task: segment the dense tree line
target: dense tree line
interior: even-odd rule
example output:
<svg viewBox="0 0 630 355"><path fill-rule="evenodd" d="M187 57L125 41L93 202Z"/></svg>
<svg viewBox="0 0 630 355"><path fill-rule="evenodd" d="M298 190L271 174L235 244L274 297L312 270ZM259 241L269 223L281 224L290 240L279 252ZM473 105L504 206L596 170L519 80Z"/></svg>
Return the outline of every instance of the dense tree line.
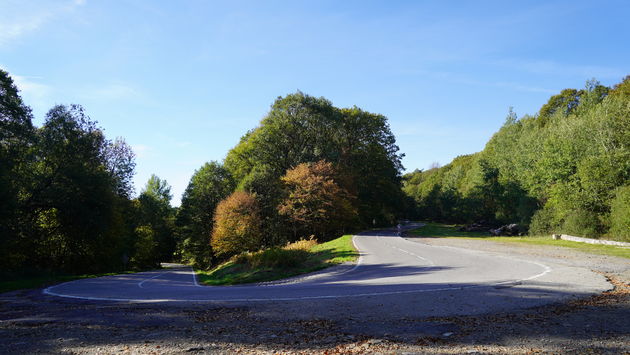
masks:
<svg viewBox="0 0 630 355"><path fill-rule="evenodd" d="M391 224L409 210L409 200L402 192L402 158L386 118L357 108L336 108L327 99L308 96L300 92L276 99L259 126L246 133L235 147L228 152L224 162L208 162L195 171L185 191L179 208L172 208L169 183L153 175L136 198L132 183L135 167L133 151L122 139L108 140L101 129L86 114L80 105L55 106L47 114L43 126L34 127L30 108L23 103L8 73L0 71L0 124L0 232L3 247L0 253L2 272L9 274L25 270L79 273L155 267L162 261L179 260L205 268L240 252L281 245L301 239L327 240L358 228Z"/></svg>
<svg viewBox="0 0 630 355"><path fill-rule="evenodd" d="M630 76L611 88L600 85L596 80L589 81L583 90L567 89L551 97L536 115L528 115L518 118L511 110L504 125L490 140L482 152L458 157L444 167L414 172L404 176L404 191L417 202L416 214L422 218L456 222L520 223L529 227L530 234L563 233L593 237L606 236L613 239L630 241Z"/></svg>
<svg viewBox="0 0 630 355"><path fill-rule="evenodd" d="M367 226L390 224L407 212L409 201L401 190L402 156L384 116L367 112L357 108L336 108L330 101L298 92L277 99L259 126L246 133L235 147L229 151L223 163L214 162L206 164L194 174L184 195L176 219L178 244L177 251L183 260L205 266L212 264L218 256L228 256L238 252L283 244L303 238L329 239L343 232Z"/></svg>
<svg viewBox="0 0 630 355"><path fill-rule="evenodd" d="M359 228L392 224L399 218L408 217L457 222L519 223L528 226L533 234L556 232L630 240L630 76L611 89L591 80L583 90L567 89L549 99L536 115L518 118L511 110L503 126L479 153L458 157L448 165L401 176L402 157L385 117L356 108L336 108L330 101L298 92L277 99L259 125L245 134L223 161L206 163L193 174L178 209L171 207L170 185L153 175L137 197L133 197L134 154L123 139L108 140L101 129L86 115L81 105L55 106L47 114L42 127L34 127L30 108L22 100L9 74L0 70L0 243L0 265L3 275L26 270L39 271L94 272L153 267L161 261L178 260L205 268L236 254L310 238L325 240Z"/></svg>
<svg viewBox="0 0 630 355"><path fill-rule="evenodd" d="M133 151L122 139L108 140L101 129L86 115L82 107L58 105L49 110L41 127L33 126L31 110L22 100L9 74L0 69L0 238L0 276L6 277L19 272L61 271L71 273L80 273L119 270L129 267L154 267L157 261L171 253L175 246L171 236L169 242L168 221L172 211L164 208L164 196L154 196L153 187L148 186L138 199L132 199L133 191L132 179L135 167ZM156 246L147 250L147 245Z"/></svg>

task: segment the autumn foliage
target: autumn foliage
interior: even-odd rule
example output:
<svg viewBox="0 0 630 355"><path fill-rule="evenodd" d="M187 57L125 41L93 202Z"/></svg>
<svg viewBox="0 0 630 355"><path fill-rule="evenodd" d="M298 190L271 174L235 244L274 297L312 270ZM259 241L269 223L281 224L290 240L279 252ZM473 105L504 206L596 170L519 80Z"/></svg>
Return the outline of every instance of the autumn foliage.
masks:
<svg viewBox="0 0 630 355"><path fill-rule="evenodd" d="M294 237L316 236L320 240L325 239L334 233L342 230L344 226L350 225L353 219L357 218L357 212L352 203L353 197L336 182L336 171L331 163L323 160L315 163L303 163L290 170L281 178L285 188L285 197L278 207L279 214L285 216L293 227Z"/></svg>
<svg viewBox="0 0 630 355"><path fill-rule="evenodd" d="M214 227L211 240L211 244L214 251L218 256L229 256L237 254L244 251L256 251L262 247L262 239L260 215L258 204L254 196L244 191L236 191L218 204L216 210L214 217Z"/></svg>

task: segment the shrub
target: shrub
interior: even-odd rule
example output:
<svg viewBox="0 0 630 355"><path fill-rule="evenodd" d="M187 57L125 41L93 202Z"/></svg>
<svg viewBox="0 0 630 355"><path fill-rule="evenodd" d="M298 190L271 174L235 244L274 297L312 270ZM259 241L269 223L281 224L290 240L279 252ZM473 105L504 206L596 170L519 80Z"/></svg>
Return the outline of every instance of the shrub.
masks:
<svg viewBox="0 0 630 355"><path fill-rule="evenodd" d="M554 211L549 208L542 208L535 212L531 220L529 227L529 235L541 235L550 234L556 232L557 224L554 220Z"/></svg>
<svg viewBox="0 0 630 355"><path fill-rule="evenodd" d="M283 249L288 250L303 250L307 251L314 247L316 244L317 246L317 242L318 241L314 240L314 236L311 236L311 238L307 240L308 239L301 239L298 241L292 243L288 243Z"/></svg>
<svg viewBox="0 0 630 355"><path fill-rule="evenodd" d="M304 239L288 244L281 248L276 247L256 252L245 252L233 257L232 261L237 264L241 264L251 268L277 268L290 268L299 266L308 258L310 251L317 243L314 239L305 240Z"/></svg>
<svg viewBox="0 0 630 355"><path fill-rule="evenodd" d="M630 241L630 186L624 186L617 189L615 196L611 203L611 211L610 218L611 226L609 234L613 239L623 241Z"/></svg>
<svg viewBox="0 0 630 355"><path fill-rule="evenodd" d="M218 204L214 218L214 229L212 234L211 243L213 249L218 256L229 256L248 251L256 251L262 247L262 236L259 210L257 202L253 195L242 191L236 191Z"/></svg>
<svg viewBox="0 0 630 355"><path fill-rule="evenodd" d="M596 237L599 235L598 230L600 223L596 213L582 209L578 209L569 213L565 219L562 225L561 231L566 234L584 237Z"/></svg>

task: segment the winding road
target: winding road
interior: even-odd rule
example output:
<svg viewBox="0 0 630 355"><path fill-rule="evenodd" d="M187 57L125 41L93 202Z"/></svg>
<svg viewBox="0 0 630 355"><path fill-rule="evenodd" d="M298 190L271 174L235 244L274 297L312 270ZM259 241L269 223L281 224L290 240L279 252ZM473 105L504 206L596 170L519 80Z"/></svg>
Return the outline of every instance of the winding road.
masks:
<svg viewBox="0 0 630 355"><path fill-rule="evenodd" d="M357 264L339 266L305 277L277 283L236 286L199 286L191 268L182 266L147 272L78 280L49 287L43 291L46 295L85 300L135 302L197 302L240 303L308 301L311 308L317 300L334 300L360 304L362 300L383 301L405 308L411 305L432 311L437 308L452 309L443 313L471 313L527 307L600 293L611 288L603 277L588 270L555 265L530 259L524 260L505 255L448 247L432 246L397 236L395 232L384 230L364 233L353 237L353 241L361 256ZM466 308L454 307L446 302L464 302Z"/></svg>

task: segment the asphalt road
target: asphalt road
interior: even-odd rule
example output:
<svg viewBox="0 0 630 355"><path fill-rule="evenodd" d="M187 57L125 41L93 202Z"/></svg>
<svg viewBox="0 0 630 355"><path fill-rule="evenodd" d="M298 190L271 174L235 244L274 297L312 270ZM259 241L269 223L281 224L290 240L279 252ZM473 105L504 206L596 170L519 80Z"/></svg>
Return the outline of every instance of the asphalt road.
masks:
<svg viewBox="0 0 630 355"><path fill-rule="evenodd" d="M79 280L52 286L43 291L45 295L87 300L134 302L198 302L246 304L265 303L294 304L294 312L333 312L340 303L346 306L359 304L363 307L383 306L383 302L407 315L412 307L416 313L427 315L478 313L530 307L578 297L585 297L611 289L611 285L600 275L585 269L551 264L507 255L440 246L432 246L399 237L392 231L377 231L354 236L354 242L361 255L358 264L340 266L312 275L287 282L238 286L199 286L190 267L179 266L155 271ZM329 306L323 311L315 306L327 302ZM332 307L329 302L336 302L337 306Z"/></svg>

